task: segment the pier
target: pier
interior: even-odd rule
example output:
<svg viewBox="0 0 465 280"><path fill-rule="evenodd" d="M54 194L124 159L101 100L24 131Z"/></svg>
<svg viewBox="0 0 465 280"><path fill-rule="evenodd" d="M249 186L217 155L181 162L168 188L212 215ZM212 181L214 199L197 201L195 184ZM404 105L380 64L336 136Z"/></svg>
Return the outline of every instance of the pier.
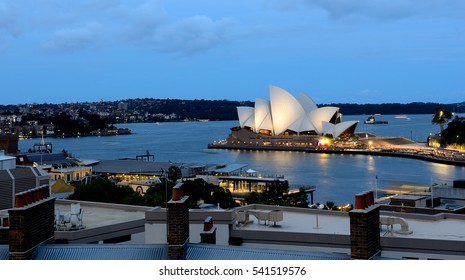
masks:
<svg viewBox="0 0 465 280"><path fill-rule="evenodd" d="M322 148L313 146L302 146L268 145L233 144L220 143L222 144L208 144L209 149L247 150L280 151L298 151L310 153L343 154L354 154L410 158L415 159L450 165L465 166L465 152L456 151L439 148L412 146L404 145L383 147L353 148L331 147L326 147Z"/></svg>

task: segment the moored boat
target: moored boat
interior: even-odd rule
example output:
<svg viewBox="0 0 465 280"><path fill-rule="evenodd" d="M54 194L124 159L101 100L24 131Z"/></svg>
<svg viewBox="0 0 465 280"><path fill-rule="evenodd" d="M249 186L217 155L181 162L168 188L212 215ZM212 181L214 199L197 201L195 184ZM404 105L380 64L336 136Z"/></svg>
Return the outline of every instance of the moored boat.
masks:
<svg viewBox="0 0 465 280"><path fill-rule="evenodd" d="M376 120L374 116L372 115L370 116L366 119L364 123L367 124L388 124L388 122L386 121L382 121Z"/></svg>

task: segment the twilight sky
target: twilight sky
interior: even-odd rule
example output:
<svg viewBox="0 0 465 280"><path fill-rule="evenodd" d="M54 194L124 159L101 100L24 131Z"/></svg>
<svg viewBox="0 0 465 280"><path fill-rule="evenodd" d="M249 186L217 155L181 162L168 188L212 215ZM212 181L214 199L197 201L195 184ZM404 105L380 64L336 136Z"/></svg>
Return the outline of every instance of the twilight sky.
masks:
<svg viewBox="0 0 465 280"><path fill-rule="evenodd" d="M465 0L237 0L233 1L201 0L0 0L0 104L53 103L144 98L255 100L256 97L269 99L268 89L271 84L281 87L296 95L303 90L318 103L388 103L431 102L452 103L465 101Z"/></svg>

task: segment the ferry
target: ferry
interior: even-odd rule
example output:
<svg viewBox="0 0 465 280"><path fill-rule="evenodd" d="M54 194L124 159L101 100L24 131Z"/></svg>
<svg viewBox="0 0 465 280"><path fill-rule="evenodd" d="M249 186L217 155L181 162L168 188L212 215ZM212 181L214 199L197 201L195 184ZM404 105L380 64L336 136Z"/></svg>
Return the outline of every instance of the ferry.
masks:
<svg viewBox="0 0 465 280"><path fill-rule="evenodd" d="M366 119L364 123L367 124L388 124L388 122L386 121L377 121L373 115L372 115Z"/></svg>

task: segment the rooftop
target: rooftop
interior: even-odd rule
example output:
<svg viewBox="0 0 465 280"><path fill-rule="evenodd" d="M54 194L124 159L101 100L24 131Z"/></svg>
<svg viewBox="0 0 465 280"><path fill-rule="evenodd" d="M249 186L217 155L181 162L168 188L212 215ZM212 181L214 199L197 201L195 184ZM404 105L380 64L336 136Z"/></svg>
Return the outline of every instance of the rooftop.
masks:
<svg viewBox="0 0 465 280"><path fill-rule="evenodd" d="M229 173L237 171L247 166L247 164L230 164L222 168L218 168L214 170L214 172L219 173Z"/></svg>
<svg viewBox="0 0 465 280"><path fill-rule="evenodd" d="M167 245L132 245L110 244L96 244L74 245L67 245L46 244L39 246L38 251L34 259L39 260L163 260L167 259Z"/></svg>
<svg viewBox="0 0 465 280"><path fill-rule="evenodd" d="M278 232L319 234L332 235L350 235L350 221L348 212L344 212L321 210L308 210L306 209L301 211L282 207L283 211L283 221L278 222L276 226L266 224L262 221L259 222L255 216L250 215L251 223L244 224L240 224L236 229L240 231L251 231ZM429 239L429 240L452 241L461 241L465 240L465 216L460 214L441 213L434 215L403 213L398 213L381 211L380 216L398 217L404 220L408 225L411 234L406 234L400 233L401 225L395 223L391 229L385 225L381 227L381 237L390 238L405 238L419 240Z"/></svg>
<svg viewBox="0 0 465 280"><path fill-rule="evenodd" d="M250 215L250 219L252 223L242 225L236 228L242 231L290 232L301 233L341 235L350 235L350 222L348 212L344 212L312 209L312 210L303 209L301 211L285 207L281 207L283 210L283 221L278 222L277 226L265 225L263 221L259 222L255 216ZM452 241L450 240L461 241L465 240L465 216L460 214L454 214L444 213L433 215L419 214L397 213L381 211L380 216L394 216L404 219L408 224L412 234L401 234L396 232L401 229L399 224L394 224L392 229L389 229L385 226L382 227L381 236L386 237L390 237L439 240Z"/></svg>
<svg viewBox="0 0 465 280"><path fill-rule="evenodd" d="M103 203L67 200L61 199L56 199L55 206L55 211L59 211L62 214L70 212L71 203L79 203L83 213L82 223L85 229L74 231L57 231L55 234L55 239L64 239L71 243L89 243L134 233L143 232L145 224L145 212L155 208L149 207L126 205Z"/></svg>
<svg viewBox="0 0 465 280"><path fill-rule="evenodd" d="M159 175L168 170L171 165L169 162L158 162L135 160L102 160L97 164L92 166L94 172L99 173L122 174L148 174Z"/></svg>

